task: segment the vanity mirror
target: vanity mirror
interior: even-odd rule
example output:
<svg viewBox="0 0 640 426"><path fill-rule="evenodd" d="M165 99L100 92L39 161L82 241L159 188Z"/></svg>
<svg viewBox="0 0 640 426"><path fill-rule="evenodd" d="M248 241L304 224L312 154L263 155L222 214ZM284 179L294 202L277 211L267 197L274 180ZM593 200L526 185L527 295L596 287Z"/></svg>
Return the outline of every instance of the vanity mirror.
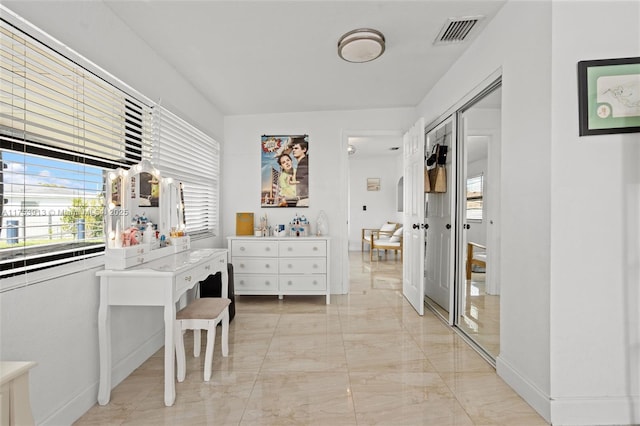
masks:
<svg viewBox="0 0 640 426"><path fill-rule="evenodd" d="M124 192L124 181L127 171L123 169L119 168L115 170L109 171L106 175L106 190L107 210L105 216L105 235L107 239L107 247L115 247L116 243L115 240L116 234L120 234L123 226L122 219L126 214L126 210L123 206Z"/></svg>
<svg viewBox="0 0 640 426"><path fill-rule="evenodd" d="M168 252L178 252L190 249L190 239L185 234L184 201L181 184L173 179L161 177L161 173L147 159L134 166L129 170L119 169L107 173L105 185L108 204L108 211L106 215L107 243L106 264L109 269L122 269L164 255Z"/></svg>
<svg viewBox="0 0 640 426"><path fill-rule="evenodd" d="M164 178L162 181L161 191L166 201L168 208L161 211L160 227L169 235L171 235L172 231L175 237L176 233L184 235L185 230L184 205L184 201L182 183L177 183L171 178Z"/></svg>
<svg viewBox="0 0 640 426"><path fill-rule="evenodd" d="M125 190L124 188L125 199L124 203L129 211L129 223L124 224L133 226L144 227L145 223L158 224L160 219L161 190L160 181L160 173L148 160L143 160L142 162L134 166L129 170L125 179Z"/></svg>

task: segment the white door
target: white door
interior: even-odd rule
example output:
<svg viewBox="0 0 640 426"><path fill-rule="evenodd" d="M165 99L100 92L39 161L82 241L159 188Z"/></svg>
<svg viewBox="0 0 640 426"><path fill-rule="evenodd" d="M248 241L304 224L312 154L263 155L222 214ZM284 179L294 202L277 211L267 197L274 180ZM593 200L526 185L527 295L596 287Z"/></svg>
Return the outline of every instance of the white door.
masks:
<svg viewBox="0 0 640 426"><path fill-rule="evenodd" d="M430 131L427 135L427 152L429 157L434 145L438 143L448 147L448 152L446 164L447 182L447 191L443 193L428 193L427 198L426 217L427 229L425 261L425 294L447 312L450 312L452 266L452 234L454 227L452 211L452 194L456 193L454 187L455 181L453 135L454 128L452 116Z"/></svg>
<svg viewBox="0 0 640 426"><path fill-rule="evenodd" d="M403 137L404 159L403 163L404 173L403 236L403 294L420 316L424 314L424 234L423 228L424 222L424 121L422 117Z"/></svg>

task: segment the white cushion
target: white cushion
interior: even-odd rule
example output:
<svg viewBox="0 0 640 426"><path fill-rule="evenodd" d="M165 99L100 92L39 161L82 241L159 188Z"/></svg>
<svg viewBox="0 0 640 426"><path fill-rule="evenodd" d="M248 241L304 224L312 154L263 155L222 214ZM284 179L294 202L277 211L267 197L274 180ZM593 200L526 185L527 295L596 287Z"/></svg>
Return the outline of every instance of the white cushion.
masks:
<svg viewBox="0 0 640 426"><path fill-rule="evenodd" d="M401 238L403 231L403 227L399 227L393 234L390 238L389 241L392 242L399 242Z"/></svg>
<svg viewBox="0 0 640 426"><path fill-rule="evenodd" d="M380 229L381 232L391 232L395 230L396 228L396 224L394 223L387 223L383 225L382 226Z"/></svg>
<svg viewBox="0 0 640 426"><path fill-rule="evenodd" d="M475 253L473 254L473 258L477 260L484 261L486 262L486 259L487 257L485 252L481 252L479 253Z"/></svg>
<svg viewBox="0 0 640 426"><path fill-rule="evenodd" d="M399 241L395 242L391 242L390 240L375 240L374 243L374 248L377 248L381 246L384 248L385 247L392 247L390 248L396 247L400 248L400 243Z"/></svg>

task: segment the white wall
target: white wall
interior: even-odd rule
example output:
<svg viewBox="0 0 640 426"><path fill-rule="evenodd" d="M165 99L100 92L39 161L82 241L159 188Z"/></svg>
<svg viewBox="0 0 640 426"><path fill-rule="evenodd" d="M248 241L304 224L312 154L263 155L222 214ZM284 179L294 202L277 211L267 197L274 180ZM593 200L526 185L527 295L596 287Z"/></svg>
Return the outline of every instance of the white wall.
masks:
<svg viewBox="0 0 640 426"><path fill-rule="evenodd" d="M402 223L402 212L397 212L397 185L402 173L401 155L391 155L379 157L357 158L357 152L349 160L349 201L350 205L349 230L349 250L360 251L362 247L361 242L361 228L370 228L379 229L381 225L389 221ZM368 191L366 186L367 178L380 178L380 191ZM367 210L362 209L366 204Z"/></svg>
<svg viewBox="0 0 640 426"><path fill-rule="evenodd" d="M304 214L312 221L313 231L320 210L324 210L328 216L331 240L331 292L340 294L345 291L343 280L348 239L347 222L347 196L348 172L346 144L344 135L358 131L391 131L402 132L410 126L414 112L413 108L353 111L343 111L234 116L225 117L225 146L222 163L228 165L223 171L221 188L223 212L222 228L224 236L235 236L235 212L253 212L256 218L267 212L270 224L287 223L295 213ZM260 208L260 136L264 134L309 134L310 208Z"/></svg>
<svg viewBox="0 0 640 426"><path fill-rule="evenodd" d="M502 69L502 152L500 197L502 204L502 219L496 223L502 239L500 276L501 288L501 349L497 361L497 372L512 386L543 416L549 420L550 370L550 320L549 316L550 258L550 168L551 116L549 111L551 90L551 7L548 1L514 1L506 4L483 32L418 106L419 113L429 122L445 112L498 70Z"/></svg>
<svg viewBox="0 0 640 426"><path fill-rule="evenodd" d="M550 2L508 2L484 32L420 104L419 113L432 120L464 96L495 69L501 68L503 77L501 224L501 352L497 360L497 372L548 420L556 424L638 424L640 420L640 289L640 222L640 137L636 134L578 137L577 61L581 60L640 56L640 3L636 1ZM600 173L607 158L611 171L606 178Z"/></svg>
<svg viewBox="0 0 640 426"><path fill-rule="evenodd" d="M23 287L0 294L0 359L34 361L39 364L30 372L30 390L33 414L37 424L69 425L96 403L99 367L97 333L98 283L94 273L105 265L101 256L93 259L46 270L45 274L34 274L6 279L4 283L13 280ZM193 124L220 142L224 132L222 115L217 108L206 101L171 67L163 61L101 2L28 2L2 1L3 5L45 30L52 36L85 56L152 100L162 100L162 105ZM164 344L162 308L139 308L117 307L112 311L113 381L114 386ZM193 247L219 247L222 238L197 241ZM38 275L45 275L42 279L33 279Z"/></svg>
<svg viewBox="0 0 640 426"><path fill-rule="evenodd" d="M593 2L554 2L552 10L553 47L552 100L550 111L552 117L551 194L551 328L550 341L552 417L558 424L588 423L593 424L640 424L640 272L640 133L578 137L577 61L640 56L640 2L597 1ZM604 175L599 171L611 170Z"/></svg>

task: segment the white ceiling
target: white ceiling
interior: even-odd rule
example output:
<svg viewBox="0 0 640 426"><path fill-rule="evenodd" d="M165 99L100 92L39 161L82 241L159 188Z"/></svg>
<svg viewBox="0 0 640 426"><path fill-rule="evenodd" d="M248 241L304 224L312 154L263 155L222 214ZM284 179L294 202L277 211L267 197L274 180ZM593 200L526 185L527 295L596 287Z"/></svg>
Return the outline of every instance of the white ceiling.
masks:
<svg viewBox="0 0 640 426"><path fill-rule="evenodd" d="M361 109L416 106L429 90L456 60L502 6L506 0L488 0L348 1L159 1L102 0L109 8L225 115ZM358 64L342 61L337 54L337 41L344 32L363 27L375 28L385 35L387 43L384 55L373 62ZM480 15L485 16L462 43L434 46L433 42L449 18L459 18Z"/></svg>

